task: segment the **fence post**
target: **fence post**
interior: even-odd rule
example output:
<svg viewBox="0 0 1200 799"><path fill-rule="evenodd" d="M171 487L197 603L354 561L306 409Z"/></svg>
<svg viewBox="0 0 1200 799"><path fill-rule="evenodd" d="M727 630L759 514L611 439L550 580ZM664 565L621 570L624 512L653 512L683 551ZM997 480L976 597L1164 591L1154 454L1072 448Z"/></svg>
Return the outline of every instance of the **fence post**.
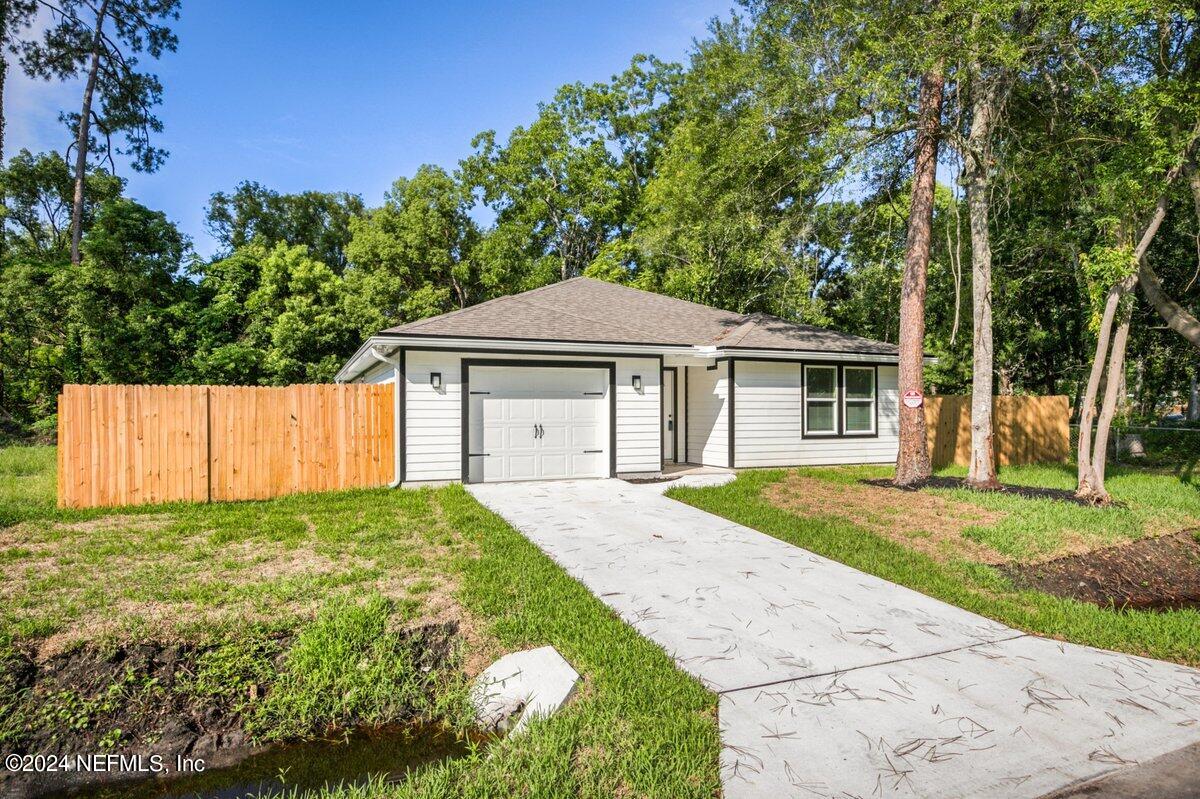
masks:
<svg viewBox="0 0 1200 799"><path fill-rule="evenodd" d="M205 385L205 417L206 433L205 437L206 449L205 455L206 461L206 495L205 499L206 503L212 503L212 472L213 468L212 459L212 429L211 406L211 386Z"/></svg>

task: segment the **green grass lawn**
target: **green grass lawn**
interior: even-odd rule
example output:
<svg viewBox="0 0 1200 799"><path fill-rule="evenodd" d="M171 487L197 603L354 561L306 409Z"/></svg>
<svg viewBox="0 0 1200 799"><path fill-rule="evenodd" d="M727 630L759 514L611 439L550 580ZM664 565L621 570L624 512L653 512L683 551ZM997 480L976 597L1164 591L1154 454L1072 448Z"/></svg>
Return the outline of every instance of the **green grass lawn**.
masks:
<svg viewBox="0 0 1200 799"><path fill-rule="evenodd" d="M1111 494L1126 505L1112 508L1079 507L1052 500L950 490L908 493L876 488L871 508L856 510L847 500L856 498L861 478L890 476L888 467L833 467L742 472L736 481L720 487L671 489L669 496L844 563L1026 631L1118 651L1200 665L1200 612L1190 609L1161 612L1118 611L1015 587L995 566L980 560L982 555L1018 562L1078 548L1135 539L1177 525L1193 524L1200 515L1200 491L1188 481L1171 475L1116 470L1107 482ZM1036 486L1073 488L1070 471L1062 466L1010 467L1000 476L1003 482ZM939 523L881 505L927 494L941 501ZM838 504L818 504L812 497L827 496Z"/></svg>
<svg viewBox="0 0 1200 799"><path fill-rule="evenodd" d="M61 724L64 713L81 724L104 724L104 703L93 697L56 697L58 711L49 714L44 697L23 696L5 676L6 653L33 647L44 657L80 646L110 647L141 640L191 641L208 648L197 674L171 688L200 697L224 691L237 698L250 731L263 740L310 735L350 722L385 723L401 704L415 706L432 720L462 726L466 682L452 674L436 681L436 694L426 701L396 701L431 682L405 659L402 631L420 623L458 621L465 644L456 664L472 672L505 651L552 643L585 679L569 708L519 738L493 743L484 751L422 769L401 786L376 784L356 794L398 796L588 796L711 797L719 791L716 697L678 670L664 652L634 632L532 545L458 486L415 491L377 490L301 495L260 502L61 512L54 507L54 451L50 448L0 449L0 712L0 743L19 741L25 724ZM97 729L98 737L119 749L122 731ZM243 698L251 684L266 684L265 695L250 703ZM137 686L148 698L161 697L162 686ZM114 688L128 701L128 685Z"/></svg>

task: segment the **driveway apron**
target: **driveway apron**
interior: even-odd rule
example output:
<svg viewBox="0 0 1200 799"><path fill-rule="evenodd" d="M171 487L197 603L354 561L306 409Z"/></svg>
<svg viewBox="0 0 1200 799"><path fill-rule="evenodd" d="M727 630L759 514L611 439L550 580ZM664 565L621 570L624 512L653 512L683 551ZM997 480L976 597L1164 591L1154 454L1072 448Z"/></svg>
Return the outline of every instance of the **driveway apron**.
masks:
<svg viewBox="0 0 1200 799"><path fill-rule="evenodd" d="M789 796L1034 797L1100 776L1200 741L1200 670L1034 637L665 497L652 488L614 480L471 485L471 493L530 539L638 631L665 649L682 668L720 695L722 781L726 797Z"/></svg>

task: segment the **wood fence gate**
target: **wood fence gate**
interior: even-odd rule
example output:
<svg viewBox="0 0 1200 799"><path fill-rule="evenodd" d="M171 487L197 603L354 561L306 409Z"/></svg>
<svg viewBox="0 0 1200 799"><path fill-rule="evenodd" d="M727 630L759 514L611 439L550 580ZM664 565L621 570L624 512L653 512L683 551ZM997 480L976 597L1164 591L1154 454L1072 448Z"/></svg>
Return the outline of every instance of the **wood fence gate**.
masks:
<svg viewBox="0 0 1200 799"><path fill-rule="evenodd" d="M1070 455L1070 402L1067 396L1004 396L993 397L993 447L998 466L1046 462L1063 462ZM927 438L931 460L935 468L953 464L967 466L970 462L971 437L970 414L971 396L943 395L926 397Z"/></svg>
<svg viewBox="0 0 1200 799"><path fill-rule="evenodd" d="M67 385L58 399L58 505L77 508L185 501L264 499L290 493L387 485L394 477L393 386L350 383L346 385L295 385L284 387Z"/></svg>

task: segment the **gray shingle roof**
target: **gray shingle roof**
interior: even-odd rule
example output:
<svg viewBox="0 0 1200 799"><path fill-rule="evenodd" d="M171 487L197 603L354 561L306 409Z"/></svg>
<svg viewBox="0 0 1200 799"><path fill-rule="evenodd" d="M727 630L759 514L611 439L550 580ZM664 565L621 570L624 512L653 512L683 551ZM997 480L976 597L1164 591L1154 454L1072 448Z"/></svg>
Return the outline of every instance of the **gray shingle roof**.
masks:
<svg viewBox="0 0 1200 799"><path fill-rule="evenodd" d="M711 346L726 348L828 351L894 355L897 351L894 345L814 326L803 325L765 314L739 314L595 279L579 277L515 295L498 298L471 307L387 329L382 333L437 337L456 337L600 343Z"/></svg>

